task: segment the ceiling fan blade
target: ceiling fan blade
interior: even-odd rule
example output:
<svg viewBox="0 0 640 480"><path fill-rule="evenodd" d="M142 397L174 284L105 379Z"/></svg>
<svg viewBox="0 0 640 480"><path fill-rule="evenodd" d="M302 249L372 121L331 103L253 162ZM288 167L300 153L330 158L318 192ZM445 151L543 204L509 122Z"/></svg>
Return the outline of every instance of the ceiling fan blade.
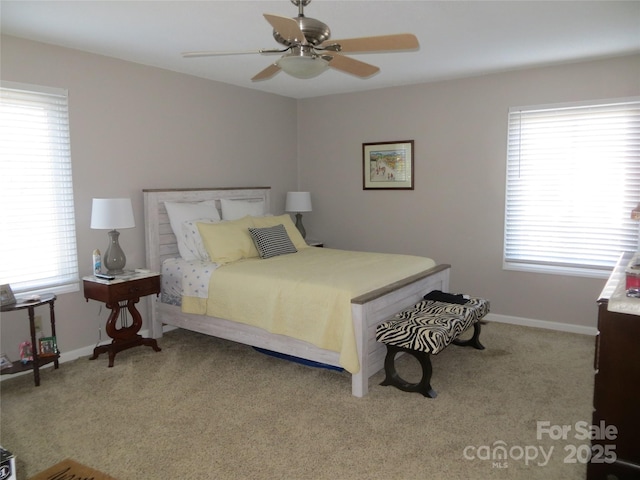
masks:
<svg viewBox="0 0 640 480"><path fill-rule="evenodd" d="M290 42L306 45L307 41L298 23L295 19L288 17L270 14L262 14L265 18L279 35Z"/></svg>
<svg viewBox="0 0 640 480"><path fill-rule="evenodd" d="M286 52L289 49L258 49L260 50L240 51L203 51L183 52L181 55L185 58L207 57L218 56L242 55L249 54L278 54Z"/></svg>
<svg viewBox="0 0 640 480"><path fill-rule="evenodd" d="M420 47L416 35L405 33L407 34L400 34L380 36L355 38L338 40L329 40L320 45L319 49L326 48L329 46L337 44L341 47L340 51L344 53L369 52L378 52L402 50L414 50Z"/></svg>
<svg viewBox="0 0 640 480"><path fill-rule="evenodd" d="M329 62L329 66L333 68L359 77L364 78L371 76L380 71L379 67L345 56L333 53L329 56L333 57Z"/></svg>
<svg viewBox="0 0 640 480"><path fill-rule="evenodd" d="M281 70L279 66L275 63L270 65L251 78L252 81L256 81L265 80L271 78Z"/></svg>

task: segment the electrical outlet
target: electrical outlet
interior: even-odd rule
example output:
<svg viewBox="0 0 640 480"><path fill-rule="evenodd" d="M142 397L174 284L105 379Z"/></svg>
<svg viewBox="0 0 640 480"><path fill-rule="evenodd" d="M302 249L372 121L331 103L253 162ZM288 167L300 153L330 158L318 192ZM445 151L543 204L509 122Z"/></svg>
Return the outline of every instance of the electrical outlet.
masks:
<svg viewBox="0 0 640 480"><path fill-rule="evenodd" d="M42 332L42 317L39 315L38 315L34 317L34 323L36 332Z"/></svg>

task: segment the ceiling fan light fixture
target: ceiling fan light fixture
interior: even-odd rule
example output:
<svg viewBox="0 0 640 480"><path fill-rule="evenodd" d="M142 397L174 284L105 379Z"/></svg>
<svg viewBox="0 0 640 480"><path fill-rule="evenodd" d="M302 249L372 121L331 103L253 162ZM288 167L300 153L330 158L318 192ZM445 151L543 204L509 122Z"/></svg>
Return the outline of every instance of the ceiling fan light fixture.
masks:
<svg viewBox="0 0 640 480"><path fill-rule="evenodd" d="M320 56L309 56L287 55L279 59L276 63L283 71L294 77L301 79L309 79L317 76L326 70L329 66L329 62Z"/></svg>

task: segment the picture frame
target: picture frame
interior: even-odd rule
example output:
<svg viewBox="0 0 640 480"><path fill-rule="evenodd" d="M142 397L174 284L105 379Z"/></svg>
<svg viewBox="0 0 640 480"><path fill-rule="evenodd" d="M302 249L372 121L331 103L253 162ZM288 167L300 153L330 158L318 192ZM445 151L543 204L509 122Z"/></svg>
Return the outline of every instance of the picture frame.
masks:
<svg viewBox="0 0 640 480"><path fill-rule="evenodd" d="M398 140L400 141L363 143L363 156L362 160L363 176L363 190L414 190L414 140Z"/></svg>
<svg viewBox="0 0 640 480"><path fill-rule="evenodd" d="M31 342L22 342L19 346L20 357L21 363L25 364L33 360L33 353L32 346Z"/></svg>
<svg viewBox="0 0 640 480"><path fill-rule="evenodd" d="M49 337L44 337L39 340L39 347L38 351L40 357L54 356L58 354L56 336L51 336Z"/></svg>
<svg viewBox="0 0 640 480"><path fill-rule="evenodd" d="M2 284L0 287L0 306L6 306L11 305L16 303L16 300L12 290L9 284Z"/></svg>

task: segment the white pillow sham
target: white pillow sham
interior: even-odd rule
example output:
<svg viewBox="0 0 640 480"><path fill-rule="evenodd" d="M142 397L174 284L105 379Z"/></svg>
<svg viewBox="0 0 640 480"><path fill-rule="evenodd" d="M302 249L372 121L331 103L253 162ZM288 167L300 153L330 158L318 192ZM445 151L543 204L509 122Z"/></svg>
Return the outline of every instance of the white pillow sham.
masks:
<svg viewBox="0 0 640 480"><path fill-rule="evenodd" d="M236 220L247 216L256 217L264 216L267 213L264 200L243 200L221 199L222 220Z"/></svg>
<svg viewBox="0 0 640 480"><path fill-rule="evenodd" d="M210 257L205 247L199 230L196 223L214 224L220 222L207 219L195 219L183 222L182 227L182 238L185 247L194 258L195 259L210 262Z"/></svg>
<svg viewBox="0 0 640 480"><path fill-rule="evenodd" d="M182 226L184 222L198 219L212 222L216 222L220 221L220 216L215 204L215 199L196 203L180 202L164 202L168 214L171 227L177 240L178 249L181 257L186 260L195 260L199 258L192 253L192 245L188 246L185 242Z"/></svg>

